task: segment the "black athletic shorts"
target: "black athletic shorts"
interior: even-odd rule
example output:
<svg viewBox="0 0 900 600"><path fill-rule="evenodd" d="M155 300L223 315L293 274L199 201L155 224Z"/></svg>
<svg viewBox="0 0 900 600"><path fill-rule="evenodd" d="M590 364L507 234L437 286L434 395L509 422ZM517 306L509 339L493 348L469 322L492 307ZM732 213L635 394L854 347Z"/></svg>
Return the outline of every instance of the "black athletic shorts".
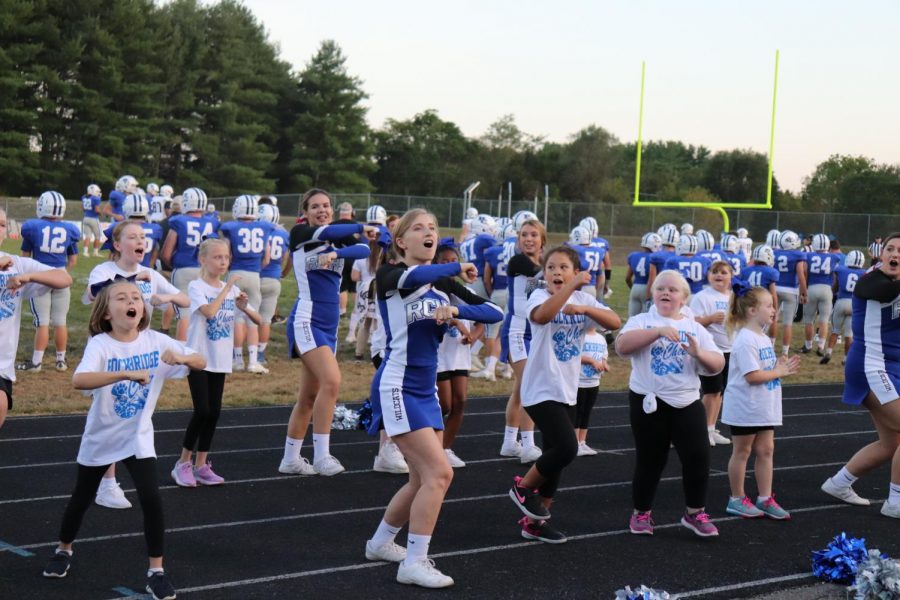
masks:
<svg viewBox="0 0 900 600"><path fill-rule="evenodd" d="M6 393L8 401L8 410L12 411L13 405L12 381L6 378L0 377L0 390Z"/></svg>
<svg viewBox="0 0 900 600"><path fill-rule="evenodd" d="M447 381L455 377L469 377L469 370L452 370L450 371L445 371L437 373L436 381Z"/></svg>
<svg viewBox="0 0 900 600"><path fill-rule="evenodd" d="M762 431L774 430L775 426L743 426L729 425L732 436L753 435Z"/></svg>
<svg viewBox="0 0 900 600"><path fill-rule="evenodd" d="M701 390L703 394L715 394L724 392L727 385L729 369L730 353L724 353L725 363L722 371L716 375L712 376L700 376Z"/></svg>

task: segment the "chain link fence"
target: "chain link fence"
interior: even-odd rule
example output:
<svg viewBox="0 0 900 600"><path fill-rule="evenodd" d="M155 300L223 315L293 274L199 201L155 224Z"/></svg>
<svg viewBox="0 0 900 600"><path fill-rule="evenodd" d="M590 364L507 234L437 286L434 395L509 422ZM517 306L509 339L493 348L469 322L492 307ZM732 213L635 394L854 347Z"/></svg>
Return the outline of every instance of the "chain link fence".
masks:
<svg viewBox="0 0 900 600"><path fill-rule="evenodd" d="M512 201L493 199L475 199L470 203L481 213L496 216L509 216L520 210L531 210L537 214L551 232L568 232L587 216L597 218L602 236L641 236L667 222L678 224L689 222L697 229L704 228L716 234L722 229L721 215L716 211L699 208L667 208L552 201L545 207L542 200ZM876 237L900 230L900 215L831 213L810 213L764 210L727 210L731 229L746 228L754 239L763 240L770 229L790 229L802 234L824 232L833 235L843 244L849 246L866 246ZM379 204L390 214L400 215L412 208L424 208L435 214L441 227L461 227L465 204L462 198L377 194L339 194L334 194L336 203L348 202L353 206L355 219L364 220L368 206ZM15 236L17 223L35 216L35 198L0 198L0 206L4 206L11 221L10 233ZM285 226L289 227L299 212L302 193L276 195ZM209 198L224 220L230 219L233 197ZM68 200L66 218L79 224L82 210L80 201Z"/></svg>

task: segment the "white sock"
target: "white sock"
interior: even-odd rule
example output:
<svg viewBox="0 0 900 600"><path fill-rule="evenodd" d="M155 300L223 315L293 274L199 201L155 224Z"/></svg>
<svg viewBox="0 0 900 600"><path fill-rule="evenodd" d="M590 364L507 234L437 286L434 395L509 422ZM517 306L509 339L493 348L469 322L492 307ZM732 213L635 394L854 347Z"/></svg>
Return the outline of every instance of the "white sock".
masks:
<svg viewBox="0 0 900 600"><path fill-rule="evenodd" d="M757 498L757 502L765 502L769 500L770 496L758 496Z"/></svg>
<svg viewBox="0 0 900 600"><path fill-rule="evenodd" d="M117 486L117 482L115 476L109 477L104 476L101 480L100 489L113 488Z"/></svg>
<svg viewBox="0 0 900 600"><path fill-rule="evenodd" d="M859 478L850 474L845 465L838 473L832 477L832 480L836 486L841 487L849 487Z"/></svg>
<svg viewBox="0 0 900 600"><path fill-rule="evenodd" d="M258 356L257 352L259 347L255 345L248 345L248 365L252 365L256 364L258 360Z"/></svg>
<svg viewBox="0 0 900 600"><path fill-rule="evenodd" d="M900 504L900 483L893 483L893 481L890 485L890 489L888 501L892 504Z"/></svg>
<svg viewBox="0 0 900 600"><path fill-rule="evenodd" d="M238 362L243 362L243 348L241 347L235 347L233 351L233 361Z"/></svg>
<svg viewBox="0 0 900 600"><path fill-rule="evenodd" d="M471 350L471 354L475 357L483 346L483 342L480 339L475 341L472 345Z"/></svg>
<svg viewBox="0 0 900 600"><path fill-rule="evenodd" d="M147 576L148 578L153 576L153 574L158 573L164 573L164 569L162 568L149 568L147 572Z"/></svg>
<svg viewBox="0 0 900 600"><path fill-rule="evenodd" d="M789 345L782 345L782 354L786 356L787 355L789 354Z"/></svg>
<svg viewBox="0 0 900 600"><path fill-rule="evenodd" d="M33 351L32 363L35 364L41 364L44 355L44 351L35 351L37 350Z"/></svg>
<svg viewBox="0 0 900 600"><path fill-rule="evenodd" d="M522 444L523 450L534 446L534 431L528 431L522 430L520 433Z"/></svg>
<svg viewBox="0 0 900 600"><path fill-rule="evenodd" d="M432 536L420 535L409 533L407 545L407 556L403 563L410 565L423 559L427 558L430 541Z"/></svg>
<svg viewBox="0 0 900 600"><path fill-rule="evenodd" d="M56 361L65 361L66 355L66 351L57 351L56 354Z"/></svg>
<svg viewBox="0 0 900 600"><path fill-rule="evenodd" d="M264 353L268 345L268 342L260 342L258 345L258 352L260 353Z"/></svg>
<svg viewBox="0 0 900 600"><path fill-rule="evenodd" d="M806 340L804 343L804 348L809 349L811 349L813 344L811 340Z"/></svg>
<svg viewBox="0 0 900 600"><path fill-rule="evenodd" d="M495 370L498 360L498 358L494 356L489 356L486 360L486 369L488 372L492 372Z"/></svg>
<svg viewBox="0 0 900 600"><path fill-rule="evenodd" d="M313 433L314 457L314 462L319 460L330 454L330 434L317 434Z"/></svg>
<svg viewBox="0 0 900 600"><path fill-rule="evenodd" d="M294 439L287 436L285 444L284 460L287 462L295 462L299 460L303 441L303 439Z"/></svg>
<svg viewBox="0 0 900 600"><path fill-rule="evenodd" d="M382 519L375 533L371 538L372 544L376 548L388 543L393 542L396 536L403 527L394 527Z"/></svg>
<svg viewBox="0 0 900 600"><path fill-rule="evenodd" d="M831 356L833 352L833 348L829 348L825 350L825 354L828 356Z"/></svg>
<svg viewBox="0 0 900 600"><path fill-rule="evenodd" d="M518 428L506 426L504 434L504 443L513 443L516 441L518 434Z"/></svg>
<svg viewBox="0 0 900 600"><path fill-rule="evenodd" d="M712 433L713 432L715 431L715 426L713 425L708 425L707 428L708 432Z"/></svg>

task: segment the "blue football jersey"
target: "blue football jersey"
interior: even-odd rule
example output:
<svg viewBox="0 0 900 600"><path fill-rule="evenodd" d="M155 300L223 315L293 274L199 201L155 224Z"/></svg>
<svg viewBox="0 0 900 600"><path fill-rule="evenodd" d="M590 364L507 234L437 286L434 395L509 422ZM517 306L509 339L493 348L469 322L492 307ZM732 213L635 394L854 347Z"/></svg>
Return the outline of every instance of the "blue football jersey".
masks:
<svg viewBox="0 0 900 600"><path fill-rule="evenodd" d="M507 286L507 266L502 258L505 249L503 245L495 245L485 251L485 262L491 266L493 276L492 283L492 290L505 289Z"/></svg>
<svg viewBox="0 0 900 600"><path fill-rule="evenodd" d="M126 196L124 193L115 190L110 192L108 200L112 213L116 215L124 216L123 207Z"/></svg>
<svg viewBox="0 0 900 600"><path fill-rule="evenodd" d="M199 263L197 254L199 246L204 239L216 232L216 225L214 221L204 216L198 217L185 214L171 217L168 222L170 231L174 231L178 237L171 260L173 268L199 267Z"/></svg>
<svg viewBox="0 0 900 600"><path fill-rule="evenodd" d="M98 209L102 201L100 197L87 195L83 195L81 199L82 203L84 218L99 218L99 214Z"/></svg>
<svg viewBox="0 0 900 600"><path fill-rule="evenodd" d="M751 265L744 268L742 271L741 277L751 285L757 287L761 287L769 289L770 284L778 282L780 275L775 268L764 265Z"/></svg>
<svg viewBox="0 0 900 600"><path fill-rule="evenodd" d="M789 288L798 288L799 282L796 272L796 267L797 263L806 261L806 253L799 250L789 250L775 249L775 268L779 271L780 275L777 286Z"/></svg>
<svg viewBox="0 0 900 600"><path fill-rule="evenodd" d="M857 281L865 274L866 268L857 269L844 266L838 266L835 271L838 283L838 299L852 298Z"/></svg>
<svg viewBox="0 0 900 600"><path fill-rule="evenodd" d="M671 269L679 271L686 279L690 287L692 295L702 290L707 280L707 275L710 265L709 261L703 257L691 256L675 256L667 261L665 265L665 269Z"/></svg>
<svg viewBox="0 0 900 600"><path fill-rule="evenodd" d="M831 286L833 282L833 275L839 263L837 255L830 253L813 252L808 254L806 258L808 265L808 285L823 284Z"/></svg>
<svg viewBox="0 0 900 600"><path fill-rule="evenodd" d="M289 233L283 228L278 226L270 233L267 241L269 248L270 261L266 267L260 272L260 277L267 278L280 279L282 271L283 258L289 246Z"/></svg>
<svg viewBox="0 0 900 600"><path fill-rule="evenodd" d="M220 226L220 233L229 240L232 253L231 270L240 270L260 273L262 266L262 260L264 256L266 241L274 228L273 224L267 221L251 221L238 220L226 222Z"/></svg>
<svg viewBox="0 0 900 600"><path fill-rule="evenodd" d="M650 263L650 259L651 253L642 251L636 251L628 255L628 263L634 275L633 284L642 285L646 285L649 277Z"/></svg>
<svg viewBox="0 0 900 600"><path fill-rule="evenodd" d="M53 221L40 218L38 219L30 219L23 224L20 231L22 240L21 248L22 252L30 252L35 261L54 268L65 268L69 255L78 255L77 245L81 238L78 228L73 224L62 221Z"/></svg>

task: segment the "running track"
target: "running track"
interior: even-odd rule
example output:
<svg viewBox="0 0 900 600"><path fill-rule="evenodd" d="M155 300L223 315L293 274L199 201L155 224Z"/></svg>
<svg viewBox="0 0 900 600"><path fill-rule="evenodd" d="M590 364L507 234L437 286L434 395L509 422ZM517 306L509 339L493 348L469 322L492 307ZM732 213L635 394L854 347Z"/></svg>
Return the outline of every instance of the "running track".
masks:
<svg viewBox="0 0 900 600"><path fill-rule="evenodd" d="M521 539L516 521L521 516L506 495L513 475L525 472L516 460L499 457L505 398L471 399L455 451L469 466L457 471L430 548L439 568L456 579L456 587L438 593L395 584L396 566L365 561L364 544L381 518L384 505L405 478L370 471L377 444L362 432L334 432L331 446L348 470L335 478L284 476L277 473L290 406L224 410L211 457L228 484L218 488L179 489L168 478L189 414L183 411L160 412L154 417L167 528L166 567L182 598L362 597L367 599L445 597L476 598L611 598L617 588L641 583L694 598L741 598L811 584L810 554L843 530L894 556L900 554L900 524L879 514L880 503L886 498L889 473L885 466L856 483L858 493L873 500L873 507L862 508L841 504L820 492L818 485L875 435L867 413L840 404L840 387L803 385L785 388L784 425L776 434L775 487L780 502L794 514L792 522L748 521L726 516L728 447L714 447L708 509L721 530L720 538L700 539L677 524L683 505L677 456L672 454L653 510L658 529L652 538L627 533L633 448L623 393L603 393L593 414L589 442L605 453L577 459L565 474L553 512L556 525L570 536L570 543L553 547ZM0 433L0 598L83 599L142 597L146 559L139 508L118 512L93 505L84 521L68 578L46 580L39 575L56 542L61 515L75 480L75 459L84 416L11 417ZM118 474L130 500L138 504L125 468ZM303 453L309 457L311 442L305 443ZM748 492L755 492L751 471Z"/></svg>

